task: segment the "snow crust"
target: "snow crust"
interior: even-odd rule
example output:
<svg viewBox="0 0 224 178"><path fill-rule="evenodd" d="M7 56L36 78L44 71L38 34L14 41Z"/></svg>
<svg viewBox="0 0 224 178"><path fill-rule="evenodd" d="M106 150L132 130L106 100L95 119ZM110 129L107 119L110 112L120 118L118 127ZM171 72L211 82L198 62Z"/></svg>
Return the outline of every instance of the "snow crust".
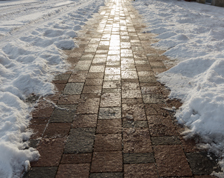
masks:
<svg viewBox="0 0 224 178"><path fill-rule="evenodd" d="M25 102L26 98L33 93L38 96L42 96L54 93L54 87L51 83L55 74L65 71L69 66L65 60L66 56L62 53L61 49L71 49L78 46L72 38L76 37L78 32L92 14L97 12L100 6L104 4L104 0L73 0L69 1L55 0L23 0L19 1L1 1L0 6L0 95L0 176L5 178L20 177L23 170L27 171L30 166L29 162L39 159L39 152L33 148L28 148L28 142L31 132L26 129L31 118L30 113L33 106Z"/></svg>
<svg viewBox="0 0 224 178"><path fill-rule="evenodd" d="M187 126L188 128L184 133L187 138L196 136L200 136L203 148L208 148L217 154L220 158L224 158L224 47L224 12L223 8L192 2L172 0L136 0L133 4L143 16L145 21L148 25L145 31L158 34L157 38L161 40L152 46L168 50L163 54L168 56L173 60L178 60L177 65L165 72L158 75L159 81L163 83L171 89L170 98L180 98L183 103L182 107L177 111L176 116L179 123ZM224 168L222 160L219 164Z"/></svg>

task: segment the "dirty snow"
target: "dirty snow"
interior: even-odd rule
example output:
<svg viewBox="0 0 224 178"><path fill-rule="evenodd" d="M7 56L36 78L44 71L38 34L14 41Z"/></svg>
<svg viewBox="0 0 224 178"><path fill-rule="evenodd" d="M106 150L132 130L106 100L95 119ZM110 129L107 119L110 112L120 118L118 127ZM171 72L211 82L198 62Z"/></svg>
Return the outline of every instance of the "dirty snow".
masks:
<svg viewBox="0 0 224 178"><path fill-rule="evenodd" d="M169 56L173 62L178 59L178 63L174 67L158 76L160 81L171 89L170 98L180 98L183 103L182 107L177 111L176 116L179 123L187 126L188 128L184 133L187 138L197 136L202 137L201 146L209 149L217 154L220 158L224 158L224 119L223 115L224 111L224 30L224 8L199 3L173 0L136 0L133 4L143 16L145 21L148 25L145 31L157 34L160 41L152 45L166 51L164 55ZM222 161L220 161L220 165L224 168Z"/></svg>
<svg viewBox="0 0 224 178"><path fill-rule="evenodd" d="M38 159L39 153L33 148L26 149L28 142L22 142L28 140L31 134L30 132L26 131L30 118L29 114L33 106L28 105L25 100L29 95L33 93L40 96L53 93L54 88L51 82L55 74L60 72L64 72L68 66L65 60L66 56L62 53L61 49L71 49L78 46L72 38L76 37L78 32L92 14L97 12L99 7L104 4L104 0L72 0L68 1L58 0L13 0L9 1L0 1L0 92L0 177L8 178L15 177L20 177L23 170L29 169L29 162Z"/></svg>

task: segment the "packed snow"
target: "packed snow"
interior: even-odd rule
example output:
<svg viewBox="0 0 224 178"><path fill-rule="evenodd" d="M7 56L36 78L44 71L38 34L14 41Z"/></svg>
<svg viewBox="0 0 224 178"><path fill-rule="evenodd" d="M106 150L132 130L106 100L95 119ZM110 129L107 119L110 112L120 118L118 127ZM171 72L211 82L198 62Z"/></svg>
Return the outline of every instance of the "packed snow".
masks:
<svg viewBox="0 0 224 178"><path fill-rule="evenodd" d="M180 98L183 103L182 107L177 111L176 116L179 123L188 127L184 133L187 138L196 136L200 136L201 140L201 146L209 149L217 154L220 158L224 158L224 69L224 8L199 3L173 0L136 0L133 4L143 17L148 26L144 31L158 34L159 41L152 46L167 50L163 55L170 57L172 63L178 61L176 65L167 71L158 75L159 81L163 83L171 89L170 98ZM220 162L221 166L223 164L221 160Z"/></svg>
<svg viewBox="0 0 224 178"><path fill-rule="evenodd" d="M63 54L62 49L71 49L79 45L74 42L73 38L77 36L77 33L91 16L98 11L99 7L104 4L104 0L72 0L68 1L58 0L13 0L9 1L0 1L0 92L0 176L5 178L20 177L23 170L28 170L30 166L29 162L39 159L39 152L32 148L27 148L27 142L23 142L28 140L31 134L26 129L29 123L32 105L28 105L24 100L33 93L38 96L50 94L54 93L54 86L50 83L56 73L63 72L69 67L65 60L66 56Z"/></svg>

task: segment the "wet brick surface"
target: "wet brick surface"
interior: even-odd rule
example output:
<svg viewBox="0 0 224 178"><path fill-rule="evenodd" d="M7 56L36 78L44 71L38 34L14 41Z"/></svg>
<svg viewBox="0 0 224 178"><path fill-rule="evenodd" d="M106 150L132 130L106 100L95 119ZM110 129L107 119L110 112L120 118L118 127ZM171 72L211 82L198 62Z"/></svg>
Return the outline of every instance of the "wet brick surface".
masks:
<svg viewBox="0 0 224 178"><path fill-rule="evenodd" d="M109 134L113 134L120 133L122 132L122 128L121 119L106 119L102 120L104 119L100 120L99 118L97 125L97 131L96 131L97 133L106 134L106 133Z"/></svg>
<svg viewBox="0 0 224 178"><path fill-rule="evenodd" d="M68 95L81 94L83 87L83 83L67 83L66 85L63 93Z"/></svg>
<svg viewBox="0 0 224 178"><path fill-rule="evenodd" d="M24 175L24 178L44 178L42 177L47 178L51 178L55 177L56 173L58 168L56 167L32 167L32 168L29 172Z"/></svg>
<svg viewBox="0 0 224 178"><path fill-rule="evenodd" d="M61 164L75 164L86 163L90 163L91 161L92 154L90 153L80 153L76 154L63 154L61 161Z"/></svg>
<svg viewBox="0 0 224 178"><path fill-rule="evenodd" d="M67 153L69 153L92 152L93 143L94 141L95 129L93 128L78 128L76 129L71 129L69 135L68 139L66 143L64 152Z"/></svg>
<svg viewBox="0 0 224 178"><path fill-rule="evenodd" d="M149 178L147 177L154 178L158 178L158 177L155 164L153 163L149 163L147 164L125 164L124 167L124 177L127 178L132 177L135 178L133 177Z"/></svg>
<svg viewBox="0 0 224 178"><path fill-rule="evenodd" d="M124 164L137 164L152 163L154 162L154 158L153 153L126 153L123 155L124 159Z"/></svg>
<svg viewBox="0 0 224 178"><path fill-rule="evenodd" d="M94 151L98 152L109 151L121 151L122 149L122 141L121 134L97 134L95 138Z"/></svg>
<svg viewBox="0 0 224 178"><path fill-rule="evenodd" d="M207 153L187 153L186 155L193 173L194 174L198 175L202 174L204 175L208 174L208 175L212 173L214 169L217 172L221 171L219 167L215 161L213 158L213 160L207 157Z"/></svg>
<svg viewBox="0 0 224 178"><path fill-rule="evenodd" d="M56 177L57 178L69 178L67 177L74 178L88 178L89 176L89 169L90 165L88 164L60 164Z"/></svg>
<svg viewBox="0 0 224 178"><path fill-rule="evenodd" d="M158 168L158 172L160 176L191 176L192 174L192 172L189 166L185 155L181 146L177 145L172 146L170 145L158 146L154 147L155 153L155 157Z"/></svg>
<svg viewBox="0 0 224 178"><path fill-rule="evenodd" d="M91 168L91 172L121 172L122 170L122 153L121 151L117 151L115 152L93 152L93 155Z"/></svg>
<svg viewBox="0 0 224 178"><path fill-rule="evenodd" d="M31 165L34 167L41 167L45 166L47 167L54 166L52 167L58 166L61 158L61 156L63 152L65 139L63 138L59 138L55 139L46 139L42 140L40 144L39 144L37 148L41 156L38 162L33 162ZM52 156L53 155L55 156Z"/></svg>
<svg viewBox="0 0 224 178"><path fill-rule="evenodd" d="M99 13L93 14L80 31L75 39L80 46L65 53L69 55L67 61L71 63L70 71L56 76L53 82L56 91L55 95L49 95L40 99L32 113L33 117L29 129L33 129L34 133L31 137L30 145L38 149L41 156L39 160L31 163L32 169L23 177L28 178L101 178L201 178L212 178L211 172L220 170L215 161L216 158L210 159L196 147L194 140L185 140L181 134L185 129L178 126L175 120L173 111L166 110L173 107L179 108L182 104L177 100L167 99L170 91L157 81L156 75L166 70L166 64L169 59L163 55L164 50L154 49L151 45L159 40L155 40L156 34L148 33L142 33L146 27L137 11L133 7L130 0L109 0L99 9Z"/></svg>
<svg viewBox="0 0 224 178"><path fill-rule="evenodd" d="M90 176L90 178L123 178L123 173L91 173Z"/></svg>

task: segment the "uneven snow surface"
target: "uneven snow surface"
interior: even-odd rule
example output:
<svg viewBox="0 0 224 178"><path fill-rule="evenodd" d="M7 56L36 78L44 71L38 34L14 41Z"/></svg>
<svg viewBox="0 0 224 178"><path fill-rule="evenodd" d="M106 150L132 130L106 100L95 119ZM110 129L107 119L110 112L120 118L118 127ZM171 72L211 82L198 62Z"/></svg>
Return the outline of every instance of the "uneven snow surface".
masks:
<svg viewBox="0 0 224 178"><path fill-rule="evenodd" d="M22 171L28 167L30 161L38 159L39 154L34 148L25 149L28 144L22 141L29 139L31 133L25 130L29 123L30 117L31 106L24 102L27 97L32 93L40 96L53 93L54 88L51 81L56 73L65 71L68 66L64 60L67 57L62 53L61 49L71 49L77 46L71 38L78 36L76 32L78 32L92 14L98 12L99 6L104 5L104 0L72 0L68 1L58 0L13 0L9 1L0 1L0 92L0 178L20 177Z"/></svg>
<svg viewBox="0 0 224 178"><path fill-rule="evenodd" d="M148 26L146 32L156 33L161 40L153 45L153 46L168 50L163 54L168 56L172 59L178 59L178 64L169 70L159 75L159 80L171 89L170 98L180 98L183 102L183 106L177 111L176 116L179 123L184 124L190 129L184 132L187 137L192 137L198 135L202 138L203 146L208 148L217 153L220 157L224 157L224 8L191 2L172 0L136 0L133 4L143 16Z"/></svg>

